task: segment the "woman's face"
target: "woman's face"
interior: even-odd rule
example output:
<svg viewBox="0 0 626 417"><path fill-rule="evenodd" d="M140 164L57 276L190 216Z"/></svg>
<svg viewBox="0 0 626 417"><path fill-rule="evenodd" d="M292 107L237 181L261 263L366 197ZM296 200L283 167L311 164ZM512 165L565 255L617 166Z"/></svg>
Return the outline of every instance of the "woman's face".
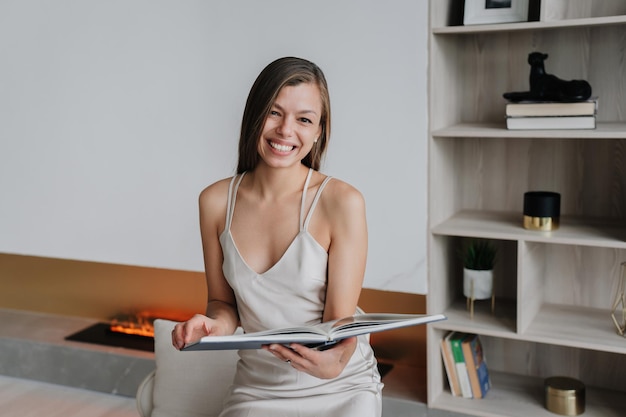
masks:
<svg viewBox="0 0 626 417"><path fill-rule="evenodd" d="M313 83L302 83L295 86L286 86L281 89L275 101L265 122L258 146L258 152L263 162L272 167L287 167L299 164L311 150L322 131L320 123L322 107L320 92L318 86Z"/></svg>

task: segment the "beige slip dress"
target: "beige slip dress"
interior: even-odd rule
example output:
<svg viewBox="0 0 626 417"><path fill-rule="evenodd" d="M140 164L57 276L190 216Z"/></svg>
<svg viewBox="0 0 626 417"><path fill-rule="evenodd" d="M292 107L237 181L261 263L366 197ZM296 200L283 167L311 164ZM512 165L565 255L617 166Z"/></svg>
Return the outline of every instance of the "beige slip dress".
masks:
<svg viewBox="0 0 626 417"><path fill-rule="evenodd" d="M381 413L381 397L382 385L373 353L366 336L358 338L357 348L343 372L334 379L320 379L296 370L290 364L280 360L265 350L241 350L234 382L224 401L224 409L220 417L287 417L319 417L323 415L331 417L379 417ZM320 186L307 213L305 207L306 193L312 173L310 169L303 188L300 215L300 231L279 261L268 270L259 274L252 270L241 256L230 232L238 188L245 173L233 178L229 187L226 226L220 238L224 258L223 272L236 297L239 315L244 331L251 332L297 325L318 323L322 320L327 282L327 270L328 254L306 230L320 196L331 177L327 177Z"/></svg>

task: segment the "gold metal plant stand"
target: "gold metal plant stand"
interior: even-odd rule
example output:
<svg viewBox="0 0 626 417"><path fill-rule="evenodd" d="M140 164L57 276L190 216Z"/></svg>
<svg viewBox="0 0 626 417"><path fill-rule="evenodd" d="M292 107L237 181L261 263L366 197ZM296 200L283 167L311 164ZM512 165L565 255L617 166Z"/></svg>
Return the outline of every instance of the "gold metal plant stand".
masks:
<svg viewBox="0 0 626 417"><path fill-rule="evenodd" d="M626 337L626 262L622 262L617 291L612 307L612 311L611 316L619 334L622 336Z"/></svg>
<svg viewBox="0 0 626 417"><path fill-rule="evenodd" d="M473 318L474 314L474 300L475 302L474 293L474 283L473 279L470 283L470 292L471 296L466 298L466 308L471 311L470 312L470 318ZM494 314L495 310L495 286L492 286L491 305L491 313Z"/></svg>

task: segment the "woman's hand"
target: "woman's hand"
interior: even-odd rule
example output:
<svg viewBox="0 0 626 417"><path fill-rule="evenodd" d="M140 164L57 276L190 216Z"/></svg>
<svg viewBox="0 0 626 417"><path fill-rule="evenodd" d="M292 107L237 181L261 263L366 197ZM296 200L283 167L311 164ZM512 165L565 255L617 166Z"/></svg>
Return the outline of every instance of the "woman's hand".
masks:
<svg viewBox="0 0 626 417"><path fill-rule="evenodd" d="M176 324L172 333L172 342L174 347L179 350L183 348L187 344L196 341L205 336L212 335L222 335L226 333L221 330L216 321L206 316L199 314L195 314L190 320Z"/></svg>
<svg viewBox="0 0 626 417"><path fill-rule="evenodd" d="M357 345L357 337L351 337L341 341L329 349L321 351L309 348L299 344L292 344L288 347L278 344L273 344L263 347L282 361L290 362L291 366L297 370L301 371L322 379L331 379L339 376L347 364L355 350Z"/></svg>

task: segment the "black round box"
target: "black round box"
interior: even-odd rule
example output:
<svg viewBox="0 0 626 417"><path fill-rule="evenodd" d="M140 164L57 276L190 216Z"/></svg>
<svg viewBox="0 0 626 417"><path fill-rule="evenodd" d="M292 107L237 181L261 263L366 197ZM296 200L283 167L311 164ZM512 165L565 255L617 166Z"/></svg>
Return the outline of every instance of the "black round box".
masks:
<svg viewBox="0 0 626 417"><path fill-rule="evenodd" d="M543 191L529 191L524 194L524 207L523 211L524 217L524 228L534 230L547 231L557 229L559 225L560 209L560 194L555 192Z"/></svg>

